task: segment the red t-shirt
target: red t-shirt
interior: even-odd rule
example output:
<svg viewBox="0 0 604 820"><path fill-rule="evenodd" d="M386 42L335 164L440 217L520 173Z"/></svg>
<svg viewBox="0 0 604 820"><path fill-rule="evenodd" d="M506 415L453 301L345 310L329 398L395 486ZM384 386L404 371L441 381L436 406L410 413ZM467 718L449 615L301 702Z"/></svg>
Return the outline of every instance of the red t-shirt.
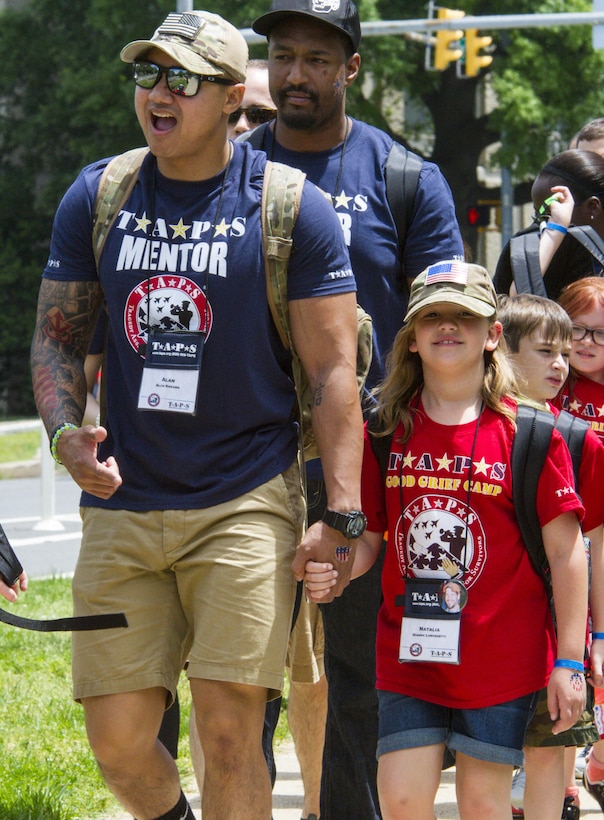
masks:
<svg viewBox="0 0 604 820"><path fill-rule="evenodd" d="M601 488L601 481L604 474L604 445L592 430L587 430L581 455L577 490L585 509L585 513L582 523L583 532L587 533L604 522L604 495ZM549 408L557 416L560 410L548 403Z"/></svg>
<svg viewBox="0 0 604 820"><path fill-rule="evenodd" d="M594 381L580 374L571 389L568 380L555 400L555 404L568 412L589 422L592 428L602 442L604 442L604 385Z"/></svg>
<svg viewBox="0 0 604 820"><path fill-rule="evenodd" d="M378 619L377 644L377 688L396 692L454 708L481 708L513 699L545 687L554 660L555 634L544 585L532 566L515 521L509 464L514 431L508 420L486 407L477 426L476 421L458 426L441 425L427 418L420 405L410 440L404 446L396 441L401 429L395 431L385 487L366 430L362 486L363 505L370 531L389 533L382 579L383 602ZM468 601L461 618L460 664L397 661L403 610L395 601L405 590L405 577L450 578L442 565L454 563L468 591ZM563 513L576 511L579 518L583 515L582 505L574 491L570 455L559 433L555 431L538 487L536 504L542 527ZM466 519L469 523L467 544L464 536Z"/></svg>

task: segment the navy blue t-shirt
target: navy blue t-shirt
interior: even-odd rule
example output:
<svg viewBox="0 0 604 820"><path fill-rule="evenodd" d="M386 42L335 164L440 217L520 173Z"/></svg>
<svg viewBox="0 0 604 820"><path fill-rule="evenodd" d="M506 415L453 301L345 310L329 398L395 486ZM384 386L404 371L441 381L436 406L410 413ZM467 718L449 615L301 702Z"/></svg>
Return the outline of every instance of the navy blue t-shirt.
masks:
<svg viewBox="0 0 604 820"><path fill-rule="evenodd" d="M290 376L290 357L281 345L268 308L261 234L260 203L266 156L246 145L236 145L228 171L203 182L172 181L161 175L151 154L145 159L136 184L107 237L97 274L91 243L92 212L100 178L108 159L86 166L63 198L55 217L49 259L43 275L53 280L101 282L108 310L107 362L103 373L107 394L107 440L99 448L99 460L115 455L124 483L108 501L83 493L82 504L132 510L205 508L237 497L284 471L295 459L298 432L294 419L295 394ZM306 182L295 232L288 277L288 295L291 300L356 291L356 286L339 224L330 202L311 184ZM151 326L194 331L207 326L196 415L137 409L149 315Z"/></svg>
<svg viewBox="0 0 604 820"><path fill-rule="evenodd" d="M402 263L403 275L399 258L397 230L386 198L385 165L393 140L384 132L363 122L349 118L351 126L342 162L342 144L326 151L300 152L285 149L275 141L269 127L263 125L263 149L271 159L299 168L322 190L333 197L334 207L341 224L358 287L358 301L373 318L373 360L367 383L371 388L384 377L386 356L403 321L407 306L408 290L404 277L414 278L431 264L443 260L464 258L464 249L450 188L436 164L424 162L420 175L411 222L406 235Z"/></svg>

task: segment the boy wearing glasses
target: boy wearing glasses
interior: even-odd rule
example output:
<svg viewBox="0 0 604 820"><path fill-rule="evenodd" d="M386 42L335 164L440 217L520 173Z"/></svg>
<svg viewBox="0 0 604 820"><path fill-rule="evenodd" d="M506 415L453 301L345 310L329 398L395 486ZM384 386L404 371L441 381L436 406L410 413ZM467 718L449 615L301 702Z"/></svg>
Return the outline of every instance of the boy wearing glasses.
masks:
<svg viewBox="0 0 604 820"><path fill-rule="evenodd" d="M335 560L336 547L355 545L327 523L319 522L300 541L304 510L297 459L297 436L289 354L282 348L268 308L261 231L261 196L266 156L227 139L227 118L242 105L248 50L241 34L218 15L199 11L170 14L150 39L131 42L120 54L133 68L135 110L149 148L132 189L106 237L97 270L91 241L96 194L107 159L86 167L66 193L55 216L49 260L42 276L32 354L34 393L53 451L82 489L83 538L72 588L76 614L124 610L129 626L112 634L80 633L73 641L74 697L83 703L89 740L107 784L126 810L138 820L191 820L194 816L182 791L175 763L156 737L165 707L171 703L185 659L207 765L202 804L204 818L266 820L271 810L271 786L260 742L266 702L280 694L296 588L291 566L298 544L320 560ZM288 283L290 322L296 348L317 395L312 424L323 459L330 508L345 517L360 509L362 422L356 379L356 286L338 220L320 192L307 182L294 232ZM102 426L81 425L86 399L83 363L102 302L110 317L104 377L108 405Z"/></svg>

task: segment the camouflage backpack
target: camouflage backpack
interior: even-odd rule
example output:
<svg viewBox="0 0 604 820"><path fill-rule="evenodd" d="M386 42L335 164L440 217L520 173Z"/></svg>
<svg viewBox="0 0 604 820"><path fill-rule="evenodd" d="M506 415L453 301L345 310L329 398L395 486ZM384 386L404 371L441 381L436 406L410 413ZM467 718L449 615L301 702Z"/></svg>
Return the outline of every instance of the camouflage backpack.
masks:
<svg viewBox="0 0 604 820"><path fill-rule="evenodd" d="M300 449L306 461L319 456L311 425L312 390L292 341L287 296L287 272L292 243L291 236L299 210L305 174L299 170L282 164L267 161L262 196L262 226L267 288L267 298L273 319L283 345L292 352L292 372L297 395L300 424ZM139 169L149 149L137 148L120 155L109 162L101 177L93 214L92 242L97 267L107 234L136 183ZM357 383L362 397L372 354L372 319L361 307L357 305L358 338L357 351Z"/></svg>

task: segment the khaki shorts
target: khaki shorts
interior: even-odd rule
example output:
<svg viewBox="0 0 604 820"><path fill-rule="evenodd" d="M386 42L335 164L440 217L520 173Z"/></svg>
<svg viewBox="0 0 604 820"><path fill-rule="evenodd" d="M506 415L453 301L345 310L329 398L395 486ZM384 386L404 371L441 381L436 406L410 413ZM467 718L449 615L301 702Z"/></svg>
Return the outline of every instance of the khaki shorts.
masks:
<svg viewBox="0 0 604 820"><path fill-rule="evenodd" d="M582 746L599 740L599 735L594 723L592 710L594 700L593 687L586 685L587 699L586 709L582 714L576 724L569 729L557 735L552 734L553 723L547 709L547 688L540 690L537 706L534 714L528 725L525 746L533 747Z"/></svg>
<svg viewBox="0 0 604 820"><path fill-rule="evenodd" d="M286 664L290 680L297 683L316 683L324 673L324 636L322 616L317 604L308 601L303 592L299 613L290 637Z"/></svg>
<svg viewBox="0 0 604 820"><path fill-rule="evenodd" d="M174 698L178 678L188 657L187 677L262 686L268 690L268 700L280 695L296 588L291 565L304 522L304 503L296 463L289 470L239 498L207 509L140 512L82 508L83 532L82 545L73 580L74 615L124 611L129 628L73 633L72 669L75 699L132 691L161 686Z"/></svg>

